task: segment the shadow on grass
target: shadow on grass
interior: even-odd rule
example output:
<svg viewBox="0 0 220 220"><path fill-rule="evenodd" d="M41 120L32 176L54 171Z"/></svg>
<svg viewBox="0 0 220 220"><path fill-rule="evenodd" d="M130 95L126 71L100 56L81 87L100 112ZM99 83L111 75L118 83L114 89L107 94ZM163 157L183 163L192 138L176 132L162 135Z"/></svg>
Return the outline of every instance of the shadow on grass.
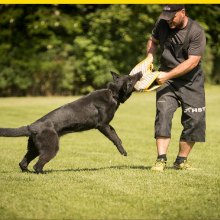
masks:
<svg viewBox="0 0 220 220"><path fill-rule="evenodd" d="M83 168L73 169L57 170L45 170L44 173L47 174L45 173L61 172L75 172L92 171L97 171L111 169L137 169L146 170L150 170L151 168L149 165L148 167L142 166L111 166L109 167L92 168Z"/></svg>
<svg viewBox="0 0 220 220"><path fill-rule="evenodd" d="M54 173L59 172L79 172L96 171L104 170L115 169L132 169L147 170L151 170L151 166L128 166L122 165L124 166L113 166L107 167L91 168L84 168L72 169L74 168L59 170L52 170L54 169L48 170L44 170L44 174ZM168 170L173 170L173 167L171 166L167 166L165 171ZM0 173L13 173L13 171L0 171ZM28 171L28 173L35 174L37 173L34 171Z"/></svg>

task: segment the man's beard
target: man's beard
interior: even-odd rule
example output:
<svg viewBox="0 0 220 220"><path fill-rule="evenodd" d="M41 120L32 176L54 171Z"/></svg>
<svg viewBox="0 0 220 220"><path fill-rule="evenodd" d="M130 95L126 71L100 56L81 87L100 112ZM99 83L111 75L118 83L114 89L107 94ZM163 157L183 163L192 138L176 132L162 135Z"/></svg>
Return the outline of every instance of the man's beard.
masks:
<svg viewBox="0 0 220 220"><path fill-rule="evenodd" d="M177 30L178 29L181 29L183 27L184 23L184 19L182 19L179 24L176 25Z"/></svg>

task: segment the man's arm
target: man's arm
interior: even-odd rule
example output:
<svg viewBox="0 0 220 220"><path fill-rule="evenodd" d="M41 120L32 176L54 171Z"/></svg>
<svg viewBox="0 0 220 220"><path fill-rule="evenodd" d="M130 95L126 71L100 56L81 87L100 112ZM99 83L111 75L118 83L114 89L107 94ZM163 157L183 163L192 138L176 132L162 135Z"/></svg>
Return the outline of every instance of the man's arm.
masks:
<svg viewBox="0 0 220 220"><path fill-rule="evenodd" d="M155 39L152 35L148 41L146 49L147 51L147 58L150 59L151 62L153 62L153 58L157 51L158 46L159 42L159 40Z"/></svg>
<svg viewBox="0 0 220 220"><path fill-rule="evenodd" d="M171 71L167 72L161 72L161 74L156 78L157 83L162 84L166 82L167 80L181 76L187 73L198 65L199 60L200 62L201 56L195 56L189 55L188 59L183 62L173 69Z"/></svg>

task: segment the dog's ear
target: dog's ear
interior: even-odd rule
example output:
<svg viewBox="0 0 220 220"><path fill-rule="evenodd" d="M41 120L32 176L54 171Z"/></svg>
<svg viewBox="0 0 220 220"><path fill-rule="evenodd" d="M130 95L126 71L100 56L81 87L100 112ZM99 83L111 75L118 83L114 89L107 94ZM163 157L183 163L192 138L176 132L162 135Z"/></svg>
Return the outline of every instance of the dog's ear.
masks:
<svg viewBox="0 0 220 220"><path fill-rule="evenodd" d="M120 76L116 73L112 71L110 71L112 75L114 81L116 81Z"/></svg>

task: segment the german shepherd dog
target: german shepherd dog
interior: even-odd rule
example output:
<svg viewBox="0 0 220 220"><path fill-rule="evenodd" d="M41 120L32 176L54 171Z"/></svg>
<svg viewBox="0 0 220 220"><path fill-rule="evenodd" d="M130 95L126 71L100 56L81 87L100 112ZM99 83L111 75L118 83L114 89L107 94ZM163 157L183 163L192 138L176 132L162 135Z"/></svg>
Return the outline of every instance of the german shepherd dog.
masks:
<svg viewBox="0 0 220 220"><path fill-rule="evenodd" d="M39 159L33 167L37 174L42 173L44 165L54 158L59 149L59 138L66 134L74 132L79 132L92 129L97 129L109 139L112 141L122 155L127 156L127 152L123 148L122 143L115 131L113 127L109 124L113 118L116 111L121 103L124 103L131 95L134 90L134 85L142 78L142 71L132 76L127 75L121 76L113 72L111 72L113 78L113 82L111 82L107 85L107 89L103 89L92 92L81 98L58 108L47 114L30 125L17 128L0 128L0 137L16 137L25 136L29 137L28 142L28 150L22 161L18 164L23 172L29 172L28 167L29 163L39 155Z"/></svg>

